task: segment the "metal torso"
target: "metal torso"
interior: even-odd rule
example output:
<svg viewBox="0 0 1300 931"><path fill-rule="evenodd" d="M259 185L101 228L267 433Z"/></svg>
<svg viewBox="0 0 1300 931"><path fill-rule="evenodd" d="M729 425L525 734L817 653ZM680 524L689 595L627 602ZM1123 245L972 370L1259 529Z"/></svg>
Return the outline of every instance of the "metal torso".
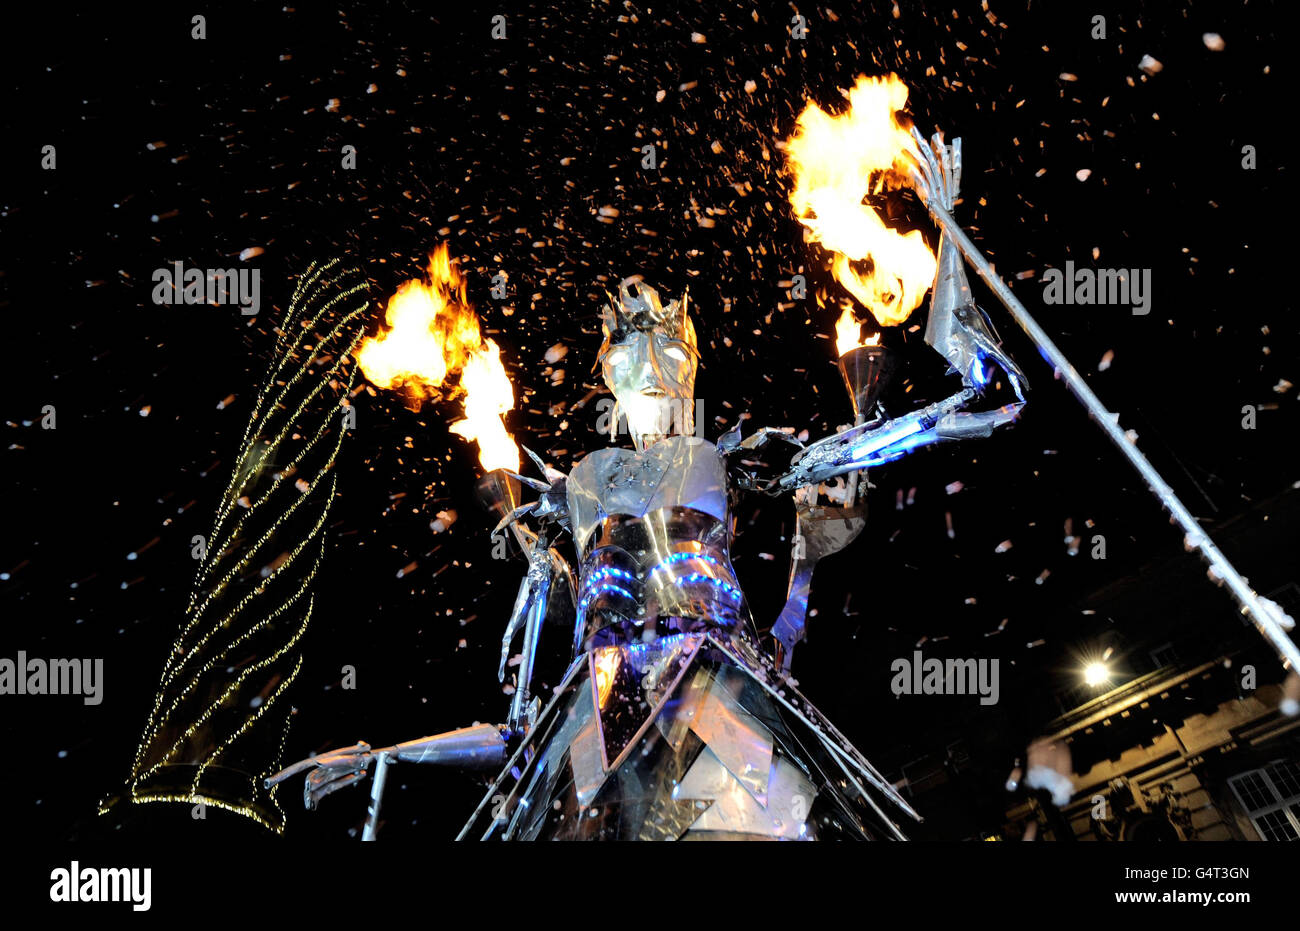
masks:
<svg viewBox="0 0 1300 931"><path fill-rule="evenodd" d="M589 454L567 477L568 510L579 561L579 617L585 637L573 664L459 836L487 839L642 840L798 840L902 837L901 831L876 798L911 812L890 784L797 691L760 649L730 562L726 467L715 445L698 438L676 435L643 450L609 449Z"/></svg>
<svg viewBox="0 0 1300 931"><path fill-rule="evenodd" d="M704 439L673 435L641 451L614 447L589 454L568 477L568 502L578 560L578 608L584 641L591 646L644 641L677 632L711 629L729 633L748 630L749 611L730 562L726 470L717 448Z"/></svg>

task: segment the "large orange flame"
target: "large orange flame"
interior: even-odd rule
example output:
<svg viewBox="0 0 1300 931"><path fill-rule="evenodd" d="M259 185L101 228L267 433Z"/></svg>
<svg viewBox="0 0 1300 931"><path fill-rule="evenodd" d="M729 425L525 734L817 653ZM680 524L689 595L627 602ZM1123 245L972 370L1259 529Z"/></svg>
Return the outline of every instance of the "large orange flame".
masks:
<svg viewBox="0 0 1300 931"><path fill-rule="evenodd" d="M795 183L790 198L796 216L807 229L809 238L835 254L832 274L883 325L897 325L906 320L923 299L936 274L936 257L918 230L901 233L886 227L882 217L863 199L889 185L903 183L911 169L908 153L916 154L916 143L895 116L906 104L908 88L895 74L884 78L860 77L849 95L849 110L835 117L810 103L798 118L796 132L785 145ZM863 271L852 263L865 263Z"/></svg>
<svg viewBox="0 0 1300 931"><path fill-rule="evenodd" d="M478 441L480 461L486 471L502 467L518 472L520 465L520 457L517 445L505 429L501 416L514 407L514 395L512 386L501 362L499 347L489 338L484 350L472 352L461 373L461 386L466 392L464 404L465 418L453 424L450 429L468 440Z"/></svg>
<svg viewBox="0 0 1300 931"><path fill-rule="evenodd" d="M875 333L866 340L862 339L860 333L862 324L856 317L852 303L845 300L842 305L842 313L836 324L836 345L838 355L842 356L852 350L862 346L879 344L880 332Z"/></svg>
<svg viewBox="0 0 1300 931"><path fill-rule="evenodd" d="M494 341L482 339L478 317L465 300L464 285L450 259L447 244L442 244L430 254L428 281L412 280L403 283L389 301L385 315L386 330L362 342L357 354L358 362L366 378L380 388L401 390L418 399L439 399L456 389L444 386L450 376L459 376L459 388L464 394L465 418L451 425L452 431L479 444L479 457L484 470L503 468L518 471L520 462L518 447L506 431L500 416L514 406L514 392L500 359L500 350Z"/></svg>

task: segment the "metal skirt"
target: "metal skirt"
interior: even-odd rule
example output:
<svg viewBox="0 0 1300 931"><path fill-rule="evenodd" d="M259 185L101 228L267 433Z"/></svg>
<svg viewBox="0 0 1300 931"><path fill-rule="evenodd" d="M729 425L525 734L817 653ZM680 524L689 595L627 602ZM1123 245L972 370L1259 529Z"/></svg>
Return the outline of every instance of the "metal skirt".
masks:
<svg viewBox="0 0 1300 931"><path fill-rule="evenodd" d="M459 837L500 840L722 840L903 839L903 833L887 809L916 816L893 788L808 702L791 689L742 637L721 638L711 633L685 633L644 644L615 645L593 650L574 664L556 696L489 791Z"/></svg>

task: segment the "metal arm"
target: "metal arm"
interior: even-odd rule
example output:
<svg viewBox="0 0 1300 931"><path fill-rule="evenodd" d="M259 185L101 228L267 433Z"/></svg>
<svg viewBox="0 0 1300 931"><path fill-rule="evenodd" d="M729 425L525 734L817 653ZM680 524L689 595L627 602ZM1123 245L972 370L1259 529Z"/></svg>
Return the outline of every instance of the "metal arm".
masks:
<svg viewBox="0 0 1300 931"><path fill-rule="evenodd" d="M405 742L376 750L363 742L304 759L265 779L264 786L270 788L303 771L309 770L304 785L304 807L314 810L324 797L365 779L372 760L376 767L362 840L375 840L388 766L398 762L437 765L467 770L489 770L501 767L506 757L506 730L495 725L483 724Z"/></svg>
<svg viewBox="0 0 1300 931"><path fill-rule="evenodd" d="M964 389L948 398L906 415L879 423L856 426L812 444L793 460L790 470L773 481L767 489L772 494L788 492L800 487L824 482L835 477L886 463L919 446L942 439L956 439L969 435L965 422L952 417L978 393L973 389Z"/></svg>
<svg viewBox="0 0 1300 931"><path fill-rule="evenodd" d="M963 390L923 409L894 419L857 426L811 445L792 462L792 468L767 488L775 494L889 462L916 448L936 442L984 437L1015 420L1024 404L1027 384L1023 374L1002 348L990 322L972 298L961 250L945 228L939 247L936 274L924 338L948 362L950 371L961 376ZM958 196L961 172L961 139L946 147L938 136L932 148L916 133L923 155L921 172L931 203L951 209ZM1016 401L992 410L970 411L964 409L987 392L996 366L1006 376Z"/></svg>
<svg viewBox="0 0 1300 931"><path fill-rule="evenodd" d="M913 182L934 220L971 265L1050 364L1075 398L1083 405L1119 452L1124 456L1184 533L1184 548L1198 554L1207 565L1210 580L1226 587L1241 611L1276 651L1284 666L1293 669L1300 667L1300 647L1285 632L1294 628L1294 621L1280 606L1257 593L1208 536L1162 476L1119 425L1118 415L1109 411L1070 362L1005 283L951 215L937 179L942 173L942 159L953 157L938 135L931 147L914 130L922 154L913 173ZM955 140L953 148L959 153L959 140Z"/></svg>
<svg viewBox="0 0 1300 931"><path fill-rule="evenodd" d="M510 651L520 630L524 632L523 652L507 724L514 733L525 733L531 725L537 703L530 704L532 676L537 646L555 581L567 586L570 602L574 601L571 571L567 563L550 544L568 526L567 475L547 466L534 452L524 447L525 451L546 478L545 482L510 472L504 474L540 492L539 500L515 508L505 515L494 529L494 534L507 526L518 528L520 519L530 513L539 523L539 530L529 534L525 550L530 566L521 584L503 637L498 675L503 682Z"/></svg>
<svg viewBox="0 0 1300 931"><path fill-rule="evenodd" d="M536 650L542 624L545 618L552 580L552 553L546 534L542 533L534 544L530 554L528 571L521 583L512 614L503 637L499 670L499 681L504 681L506 665L513 642L520 628L524 631L523 652L507 724L512 731L522 733L527 731L531 723L531 709L528 704Z"/></svg>

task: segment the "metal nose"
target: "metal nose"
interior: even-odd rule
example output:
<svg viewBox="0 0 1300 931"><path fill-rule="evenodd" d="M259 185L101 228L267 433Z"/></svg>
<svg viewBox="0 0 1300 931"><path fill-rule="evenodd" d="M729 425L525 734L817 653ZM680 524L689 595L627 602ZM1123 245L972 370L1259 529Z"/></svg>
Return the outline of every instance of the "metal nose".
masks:
<svg viewBox="0 0 1300 931"><path fill-rule="evenodd" d="M651 341L645 341L636 345L632 358L632 370L636 384L658 383L662 381L662 369Z"/></svg>

